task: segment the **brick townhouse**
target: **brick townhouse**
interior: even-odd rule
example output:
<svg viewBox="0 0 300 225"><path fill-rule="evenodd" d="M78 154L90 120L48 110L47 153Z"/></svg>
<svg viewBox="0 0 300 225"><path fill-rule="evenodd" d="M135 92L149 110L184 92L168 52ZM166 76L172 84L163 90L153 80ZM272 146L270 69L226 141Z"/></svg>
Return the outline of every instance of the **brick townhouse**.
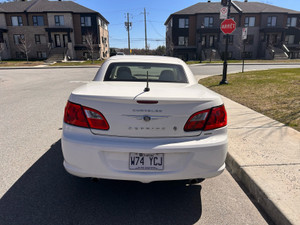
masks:
<svg viewBox="0 0 300 225"><path fill-rule="evenodd" d="M242 11L241 15L231 6L231 18L235 20L237 27L229 38L229 48L228 57L234 59L240 59L244 57L248 59L263 59L286 58L300 58L300 12L271 5L257 2L249 2L246 0L243 2L233 1ZM168 55L179 57L185 60L203 60L213 58L221 58L225 50L225 36L220 29L220 25L222 21L220 18L221 1L217 2L212 2L208 1L199 3L172 14L168 17L165 23L166 29L166 47ZM246 27L248 31L247 39L243 42L242 38L242 28Z"/></svg>
<svg viewBox="0 0 300 225"><path fill-rule="evenodd" d="M84 59L90 57L91 45L94 50L94 58L105 58L109 57L109 43L108 26L109 22L98 12L89 9L71 1L58 1L36 0L24 1L0 3L0 56L4 59L25 59L24 48L25 44L28 49L28 54L30 59L43 59L52 58L56 60L69 59ZM89 46L88 40L94 40Z"/></svg>

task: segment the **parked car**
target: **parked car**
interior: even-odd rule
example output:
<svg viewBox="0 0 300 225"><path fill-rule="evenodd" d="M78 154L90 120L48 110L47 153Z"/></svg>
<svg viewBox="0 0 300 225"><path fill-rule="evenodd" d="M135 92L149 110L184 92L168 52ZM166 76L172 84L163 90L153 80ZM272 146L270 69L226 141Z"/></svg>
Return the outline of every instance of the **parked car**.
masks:
<svg viewBox="0 0 300 225"><path fill-rule="evenodd" d="M84 177L139 181L145 183L164 180L184 180L203 179L219 175L225 168L225 161L227 150L227 116L223 102L219 95L198 84L188 66L181 60L176 58L159 56L114 56L105 61L92 81L78 88L71 93L65 108L62 139L62 148L64 159L64 167L69 173L80 177Z"/></svg>

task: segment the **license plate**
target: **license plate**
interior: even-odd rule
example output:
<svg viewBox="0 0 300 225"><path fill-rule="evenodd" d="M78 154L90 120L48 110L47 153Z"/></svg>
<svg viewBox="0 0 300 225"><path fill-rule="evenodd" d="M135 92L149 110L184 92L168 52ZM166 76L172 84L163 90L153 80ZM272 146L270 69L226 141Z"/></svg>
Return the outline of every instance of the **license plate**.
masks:
<svg viewBox="0 0 300 225"><path fill-rule="evenodd" d="M162 153L149 154L139 153L130 153L129 156L129 169L132 170L163 170L164 168L164 154Z"/></svg>

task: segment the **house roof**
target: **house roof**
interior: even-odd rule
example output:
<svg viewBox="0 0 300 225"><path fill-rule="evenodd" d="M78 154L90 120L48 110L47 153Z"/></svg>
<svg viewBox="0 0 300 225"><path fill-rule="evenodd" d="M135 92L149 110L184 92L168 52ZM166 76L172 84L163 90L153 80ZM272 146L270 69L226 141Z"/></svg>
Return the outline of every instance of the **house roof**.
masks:
<svg viewBox="0 0 300 225"><path fill-rule="evenodd" d="M0 4L0 12L11 13L32 12L32 13L45 12L61 12L82 13L95 13L97 14L104 20L108 23L108 22L100 13L85 7L76 3L72 1L59 1L37 0L31 0L33 1L9 2Z"/></svg>
<svg viewBox="0 0 300 225"><path fill-rule="evenodd" d="M298 11L288 9L268 4L257 2L246 2L234 1L234 2L238 7L242 9L243 13L281 13L296 14L300 14L300 12ZM167 24L171 17L171 16L176 15L192 15L205 13L206 14L215 13L219 14L222 6L221 6L220 2L200 2L170 15L166 21L165 24ZM231 13L238 13L232 6L231 8Z"/></svg>
<svg viewBox="0 0 300 225"><path fill-rule="evenodd" d="M2 12L15 13L22 12L26 11L27 8L31 6L30 5L34 2L25 1L27 2L9 2L1 3L0 5L0 9Z"/></svg>

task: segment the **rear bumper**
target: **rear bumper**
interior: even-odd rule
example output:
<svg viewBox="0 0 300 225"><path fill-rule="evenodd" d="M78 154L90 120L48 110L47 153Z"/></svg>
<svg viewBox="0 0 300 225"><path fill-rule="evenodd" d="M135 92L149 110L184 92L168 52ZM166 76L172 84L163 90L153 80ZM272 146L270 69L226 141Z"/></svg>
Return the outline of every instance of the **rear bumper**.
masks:
<svg viewBox="0 0 300 225"><path fill-rule="evenodd" d="M81 177L88 177L112 179L123 180L132 180L146 183L154 181L165 180L180 180L198 178L207 178L219 175L225 168L225 161L227 150L227 127L208 132L211 134L202 134L196 137L182 138L135 138L113 137L96 135L92 135L88 129L76 127L64 124L62 140L62 147L64 158L64 168L71 174ZM129 152L140 153L164 153L164 170L160 171L143 171L129 170Z"/></svg>

